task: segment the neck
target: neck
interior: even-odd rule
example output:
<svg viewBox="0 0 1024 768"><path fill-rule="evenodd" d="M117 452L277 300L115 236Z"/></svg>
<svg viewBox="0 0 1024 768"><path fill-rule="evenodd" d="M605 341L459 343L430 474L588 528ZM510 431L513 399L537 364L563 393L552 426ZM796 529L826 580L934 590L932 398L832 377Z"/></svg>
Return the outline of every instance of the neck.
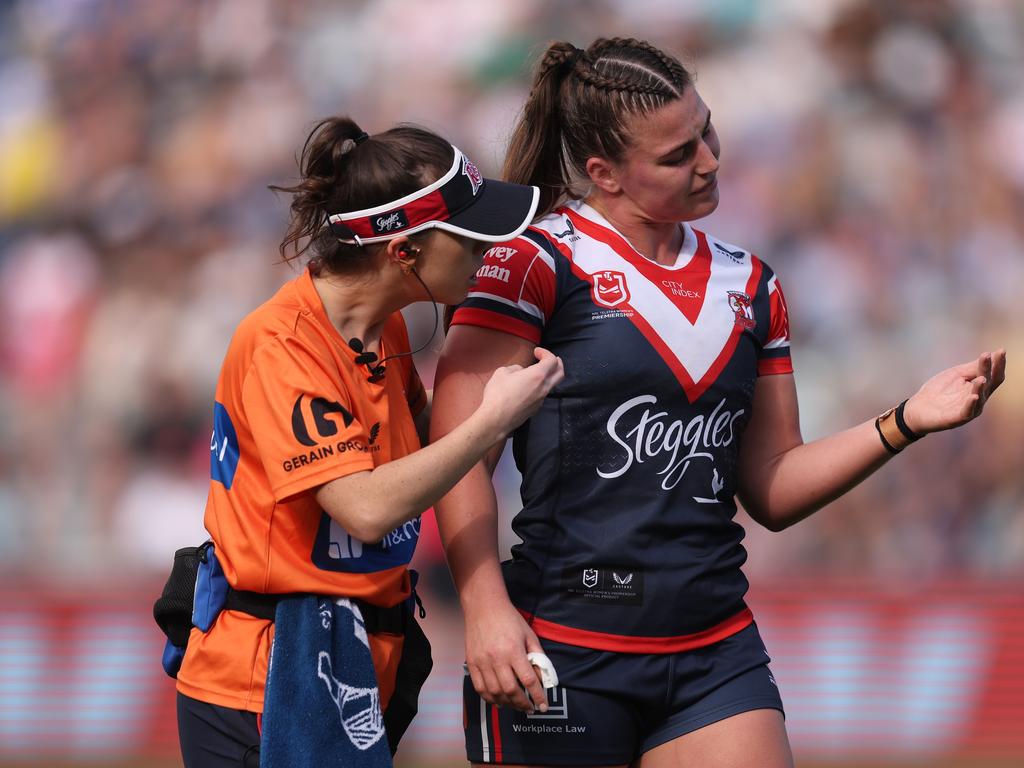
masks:
<svg viewBox="0 0 1024 768"><path fill-rule="evenodd" d="M683 229L675 222L658 222L650 220L624 196L614 197L593 194L583 200L599 213L621 233L635 250L648 259L662 265L674 265L683 239Z"/></svg>
<svg viewBox="0 0 1024 768"><path fill-rule="evenodd" d="M346 341L352 338L359 338L367 351L377 351L381 334L386 320L392 313L409 303L401 289L387 280L385 276L374 269L362 274L350 275L323 274L313 277L313 283L322 302L329 320Z"/></svg>

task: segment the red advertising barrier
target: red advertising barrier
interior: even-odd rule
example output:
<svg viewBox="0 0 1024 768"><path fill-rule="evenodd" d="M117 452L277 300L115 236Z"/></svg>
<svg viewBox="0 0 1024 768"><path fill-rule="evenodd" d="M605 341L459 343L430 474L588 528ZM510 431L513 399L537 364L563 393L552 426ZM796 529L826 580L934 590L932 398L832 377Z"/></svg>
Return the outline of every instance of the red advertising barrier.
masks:
<svg viewBox="0 0 1024 768"><path fill-rule="evenodd" d="M863 585L803 582L759 588L749 596L787 707L787 726L798 757L818 761L892 761L925 764L951 759L1024 758L1024 589L976 582L930 586L927 590L893 594ZM0 595L0 761L61 760L65 762L170 758L177 754L173 682L163 674L159 663L163 640L149 613L160 584L139 584L130 591L92 588L58 592L8 581ZM403 743L397 764L461 760L461 631L456 614L437 605L425 625L435 645L435 672L423 692L420 714Z"/></svg>

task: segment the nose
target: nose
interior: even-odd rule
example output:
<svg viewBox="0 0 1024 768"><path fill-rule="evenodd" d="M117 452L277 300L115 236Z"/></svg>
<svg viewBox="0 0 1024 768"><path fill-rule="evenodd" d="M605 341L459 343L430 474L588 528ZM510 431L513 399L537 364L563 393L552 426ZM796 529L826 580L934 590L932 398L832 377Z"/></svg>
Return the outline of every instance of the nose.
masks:
<svg viewBox="0 0 1024 768"><path fill-rule="evenodd" d="M701 141L698 146L696 160L694 167L695 173L702 176L707 176L716 173L720 165L719 161L720 149L715 139L709 137L710 140L706 139Z"/></svg>

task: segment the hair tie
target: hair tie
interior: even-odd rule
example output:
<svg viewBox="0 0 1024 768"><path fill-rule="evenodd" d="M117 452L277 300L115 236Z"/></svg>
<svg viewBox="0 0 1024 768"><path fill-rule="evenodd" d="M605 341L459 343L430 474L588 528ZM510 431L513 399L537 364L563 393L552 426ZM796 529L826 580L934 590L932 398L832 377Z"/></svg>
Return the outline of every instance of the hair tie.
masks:
<svg viewBox="0 0 1024 768"><path fill-rule="evenodd" d="M362 131L353 139L356 145L362 144L364 142L369 138L368 134L364 131Z"/></svg>

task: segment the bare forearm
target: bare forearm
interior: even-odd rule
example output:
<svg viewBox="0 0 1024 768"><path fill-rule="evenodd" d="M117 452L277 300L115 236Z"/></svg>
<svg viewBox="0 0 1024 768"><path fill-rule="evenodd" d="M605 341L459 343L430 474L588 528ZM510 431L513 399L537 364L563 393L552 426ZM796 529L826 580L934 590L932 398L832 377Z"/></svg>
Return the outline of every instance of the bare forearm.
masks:
<svg viewBox="0 0 1024 768"><path fill-rule="evenodd" d="M874 419L852 428L810 443L797 445L767 461L756 478L745 484L752 489L740 495L750 515L770 530L781 530L803 519L844 494L880 468L892 455L883 446L874 426Z"/></svg>
<svg viewBox="0 0 1024 768"><path fill-rule="evenodd" d="M492 604L494 599L508 599L499 563L497 536L498 509L489 468L482 462L472 469L435 507L439 529L454 582L464 608L474 604Z"/></svg>
<svg viewBox="0 0 1024 768"><path fill-rule="evenodd" d="M384 464L368 472L357 473L325 485L318 493L318 499L325 510L358 539L369 542L378 540L389 531L422 513L448 491L481 457L489 447L502 438L485 420L474 415L436 442L399 459Z"/></svg>

